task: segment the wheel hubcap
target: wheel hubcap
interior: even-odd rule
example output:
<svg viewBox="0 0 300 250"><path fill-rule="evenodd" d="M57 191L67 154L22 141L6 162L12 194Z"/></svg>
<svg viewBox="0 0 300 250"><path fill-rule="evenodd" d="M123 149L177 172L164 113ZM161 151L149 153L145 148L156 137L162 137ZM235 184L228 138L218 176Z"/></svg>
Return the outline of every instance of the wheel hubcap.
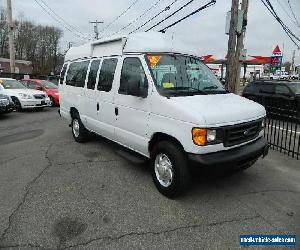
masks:
<svg viewBox="0 0 300 250"><path fill-rule="evenodd" d="M155 163L155 171L156 177L160 184L164 187L169 187L171 184L174 176L172 164L169 158L164 154L159 154L156 156Z"/></svg>
<svg viewBox="0 0 300 250"><path fill-rule="evenodd" d="M73 122L73 132L76 138L77 137L79 136L79 130L80 126L79 125L79 121L76 119L74 119Z"/></svg>

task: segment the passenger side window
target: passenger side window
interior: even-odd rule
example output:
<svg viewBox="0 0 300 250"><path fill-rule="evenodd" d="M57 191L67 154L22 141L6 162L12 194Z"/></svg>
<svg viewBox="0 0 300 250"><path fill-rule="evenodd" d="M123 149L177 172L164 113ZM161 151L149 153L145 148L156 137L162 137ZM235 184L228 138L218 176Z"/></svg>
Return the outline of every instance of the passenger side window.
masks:
<svg viewBox="0 0 300 250"><path fill-rule="evenodd" d="M142 90L147 89L148 87L147 77L146 76L143 67L139 58L126 58L124 60L121 74L120 85L118 93L121 94L128 95L128 89L131 83L131 82L136 81L134 82L138 81L139 83L139 88Z"/></svg>
<svg viewBox="0 0 300 250"><path fill-rule="evenodd" d="M67 64L64 64L60 74L59 83L62 84L63 84L63 82L65 75L67 67Z"/></svg>
<svg viewBox="0 0 300 250"><path fill-rule="evenodd" d="M70 64L67 74L66 79L66 85L77 87L84 87L85 83L86 76L89 63L89 61L83 61L79 62L74 62Z"/></svg>
<svg viewBox="0 0 300 250"><path fill-rule="evenodd" d="M289 95L290 93L289 89L285 86L283 85L276 85L275 89L275 93L279 95Z"/></svg>
<svg viewBox="0 0 300 250"><path fill-rule="evenodd" d="M108 92L112 89L112 85L114 78L115 71L117 64L118 60L116 58L112 58L110 59L105 59L102 64L101 71L100 69L99 81L97 89L100 91L103 91Z"/></svg>
<svg viewBox="0 0 300 250"><path fill-rule="evenodd" d="M91 64L88 78L87 87L89 89L95 90L93 89L95 89L97 74L99 68L100 62L100 60L93 60Z"/></svg>

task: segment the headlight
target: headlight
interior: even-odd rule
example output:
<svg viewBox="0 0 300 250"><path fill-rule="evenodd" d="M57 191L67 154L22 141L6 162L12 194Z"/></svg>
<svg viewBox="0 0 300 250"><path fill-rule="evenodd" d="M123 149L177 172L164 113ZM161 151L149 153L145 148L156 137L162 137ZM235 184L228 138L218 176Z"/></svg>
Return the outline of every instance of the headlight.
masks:
<svg viewBox="0 0 300 250"><path fill-rule="evenodd" d="M22 93L19 93L19 96L23 99L33 99L33 97L31 95Z"/></svg>
<svg viewBox="0 0 300 250"><path fill-rule="evenodd" d="M207 130L207 142L212 142L216 140L216 134L217 136L216 130Z"/></svg>
<svg viewBox="0 0 300 250"><path fill-rule="evenodd" d="M204 146L208 143L216 141L217 134L216 131L217 130L211 129L193 128L192 131L192 139L194 143L195 144L199 146Z"/></svg>

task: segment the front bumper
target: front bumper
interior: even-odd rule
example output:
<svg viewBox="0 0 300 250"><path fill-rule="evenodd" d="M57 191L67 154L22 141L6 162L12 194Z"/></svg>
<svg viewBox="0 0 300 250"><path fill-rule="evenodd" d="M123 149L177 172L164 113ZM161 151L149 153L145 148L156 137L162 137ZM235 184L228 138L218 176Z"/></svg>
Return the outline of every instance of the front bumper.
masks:
<svg viewBox="0 0 300 250"><path fill-rule="evenodd" d="M30 108L28 109L33 108L46 107L51 106L51 103L49 98L44 98L46 99L21 99L20 102L23 109Z"/></svg>
<svg viewBox="0 0 300 250"><path fill-rule="evenodd" d="M7 105L0 105L0 113L8 113L13 111L15 107L14 105L15 104L11 102Z"/></svg>
<svg viewBox="0 0 300 250"><path fill-rule="evenodd" d="M262 137L251 143L244 145L240 147L224 151L216 152L202 155L198 154L193 154L189 153L188 158L190 161L198 163L204 166L221 165L242 165L254 160L262 156L264 157L268 154L269 146L265 138Z"/></svg>

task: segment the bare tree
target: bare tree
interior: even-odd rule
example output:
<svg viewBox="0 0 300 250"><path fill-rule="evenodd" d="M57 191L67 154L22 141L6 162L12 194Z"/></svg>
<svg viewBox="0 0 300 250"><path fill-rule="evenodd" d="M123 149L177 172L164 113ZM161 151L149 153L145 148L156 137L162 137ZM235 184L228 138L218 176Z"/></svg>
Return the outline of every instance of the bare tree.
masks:
<svg viewBox="0 0 300 250"><path fill-rule="evenodd" d="M21 59L31 61L33 65L34 69L34 73L39 74L48 74L51 72L57 73L59 66L62 62L62 56L59 51L59 41L63 35L63 31L56 27L39 25L27 20L23 17L15 21L15 39L16 59ZM7 27L5 15L5 11L1 8L0 13L1 20L0 27L0 56L4 57L8 57L8 44Z"/></svg>

